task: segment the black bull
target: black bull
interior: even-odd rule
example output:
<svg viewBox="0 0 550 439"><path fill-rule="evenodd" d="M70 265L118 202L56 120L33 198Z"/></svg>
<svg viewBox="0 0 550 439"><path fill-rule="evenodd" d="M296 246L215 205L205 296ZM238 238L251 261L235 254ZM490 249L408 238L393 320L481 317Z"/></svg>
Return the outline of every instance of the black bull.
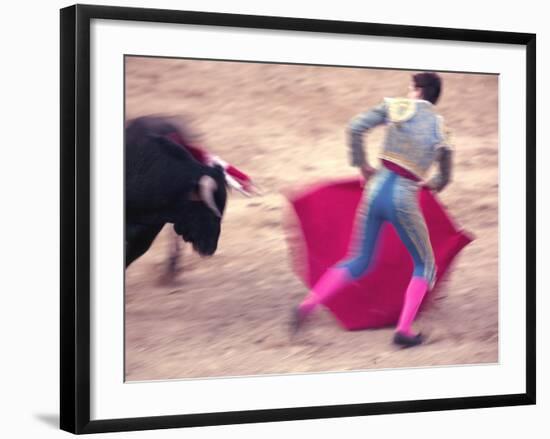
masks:
<svg viewBox="0 0 550 439"><path fill-rule="evenodd" d="M216 250L221 228L221 216L224 212L227 196L224 173L220 167L212 167L204 165L191 156L182 146L169 139L167 135L181 130L168 119L153 117L143 117L131 121L127 124L125 134L125 253L126 267L146 252L157 235L166 223L173 223L175 232L187 242L201 255L213 255ZM206 196L203 186L209 186L210 198ZM208 198L210 203L204 202Z"/></svg>

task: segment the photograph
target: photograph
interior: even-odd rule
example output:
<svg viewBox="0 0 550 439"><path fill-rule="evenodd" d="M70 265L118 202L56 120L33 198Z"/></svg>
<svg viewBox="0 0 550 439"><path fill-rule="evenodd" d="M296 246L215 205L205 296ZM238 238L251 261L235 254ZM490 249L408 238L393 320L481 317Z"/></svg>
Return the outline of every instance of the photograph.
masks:
<svg viewBox="0 0 550 439"><path fill-rule="evenodd" d="M307 14L257 15L229 10L225 12L86 5L64 7L60 14L60 428L73 434L341 418L536 404L536 34L498 27L447 23L424 25L419 14L407 24L365 17L350 21L333 14L315 19Z"/></svg>
<svg viewBox="0 0 550 439"><path fill-rule="evenodd" d="M403 69L380 66L321 65L255 61L147 56L126 53L124 57L124 202L124 264L124 382L132 382L346 372L390 369L499 364L499 74Z"/></svg>

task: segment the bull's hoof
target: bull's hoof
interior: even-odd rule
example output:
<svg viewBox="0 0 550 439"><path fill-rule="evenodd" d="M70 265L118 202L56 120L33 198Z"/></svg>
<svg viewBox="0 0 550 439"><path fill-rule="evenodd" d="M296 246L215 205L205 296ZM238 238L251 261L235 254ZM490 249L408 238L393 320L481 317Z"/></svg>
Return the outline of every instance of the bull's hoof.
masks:
<svg viewBox="0 0 550 439"><path fill-rule="evenodd" d="M168 275L174 277L178 270L178 266L179 258L175 257L170 257L169 261L168 262L167 273Z"/></svg>
<svg viewBox="0 0 550 439"><path fill-rule="evenodd" d="M414 335L408 335L398 331L394 335L393 339L393 343L397 345L405 348L412 347L422 344L424 341L424 337L421 333Z"/></svg>

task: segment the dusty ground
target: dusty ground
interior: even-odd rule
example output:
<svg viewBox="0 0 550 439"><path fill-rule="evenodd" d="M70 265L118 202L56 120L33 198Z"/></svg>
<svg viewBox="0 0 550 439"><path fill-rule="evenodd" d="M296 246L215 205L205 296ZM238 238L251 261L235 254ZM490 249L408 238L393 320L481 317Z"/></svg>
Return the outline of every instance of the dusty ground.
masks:
<svg viewBox="0 0 550 439"><path fill-rule="evenodd" d="M454 181L440 197L454 218L477 238L459 256L433 307L420 316L415 326L429 335L429 343L419 348L399 351L390 344L392 329L345 332L325 310L315 315L299 337L290 343L287 328L290 307L298 303L307 291L290 269L282 221L286 204L280 189L322 178L355 175L356 170L348 165L344 128L351 117L389 96L405 94L411 72L394 71L135 58L127 58L126 118L152 113L187 114L205 146L253 176L265 193L251 200L232 193L226 213L218 253L211 259L200 259L187 246L179 275L171 282L162 282L168 248L172 243L170 231L165 228L149 252L126 271L126 379L137 380L348 370L381 368L498 362L498 80L496 76L443 74L444 90L438 109L455 135L456 161ZM369 154L373 159L383 134L382 127L368 136Z"/></svg>

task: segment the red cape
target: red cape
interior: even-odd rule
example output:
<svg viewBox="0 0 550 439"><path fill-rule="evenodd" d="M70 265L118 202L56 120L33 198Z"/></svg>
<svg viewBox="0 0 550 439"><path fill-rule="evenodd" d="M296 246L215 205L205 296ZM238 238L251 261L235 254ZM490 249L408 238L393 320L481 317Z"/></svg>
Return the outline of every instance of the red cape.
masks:
<svg viewBox="0 0 550 439"><path fill-rule="evenodd" d="M321 183L286 194L295 214L287 219L287 231L292 267L308 288L312 287L324 272L347 255L356 211L362 194L361 179L355 178ZM412 259L391 224L387 223L382 227L376 258L368 274L330 299L326 305L345 329L351 330L382 327L396 324L403 302L404 294L414 269ZM435 286L427 295L427 302L458 252L472 240L471 235L455 225L444 208L430 190L423 188L419 193L420 205L428 228L437 268Z"/></svg>

